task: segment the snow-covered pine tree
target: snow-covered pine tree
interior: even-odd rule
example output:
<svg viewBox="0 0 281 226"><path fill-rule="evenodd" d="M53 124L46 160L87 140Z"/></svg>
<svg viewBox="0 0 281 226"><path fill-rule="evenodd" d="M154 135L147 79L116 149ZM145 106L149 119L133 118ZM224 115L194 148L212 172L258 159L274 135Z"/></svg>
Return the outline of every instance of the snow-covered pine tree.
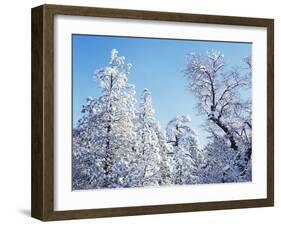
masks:
<svg viewBox="0 0 281 226"><path fill-rule="evenodd" d="M158 142L159 146L161 159L160 163L160 167L161 179L159 182L159 185L170 185L173 183L172 178L172 155L171 157L172 149L172 145L168 143L168 140L166 135L162 130L160 125L159 122L156 126L156 133L158 138Z"/></svg>
<svg viewBox="0 0 281 226"><path fill-rule="evenodd" d="M100 81L100 86L102 90L102 95L97 99L88 98L87 102L82 111L84 113L83 117L79 120L77 130L80 131L79 136L81 141L80 144L91 152L94 159L94 165L90 166L96 170L90 174L91 179L88 187L95 188L130 187L128 178L130 161L134 159L136 138L134 125L135 119L135 91L134 86L128 83L128 76L130 72L131 64L126 64L124 56L119 56L117 50L113 49L111 53L111 58L108 66L100 69L95 72L95 78Z"/></svg>
<svg viewBox="0 0 281 226"><path fill-rule="evenodd" d="M160 162L160 158L158 142L157 136L154 129L156 121L155 122L154 111L152 105L152 100L149 92L146 88L141 95L138 113L137 130L138 143L137 147L139 154L138 170L139 172L139 186L152 185L158 185L158 181L160 180L160 168L159 166Z"/></svg>
<svg viewBox="0 0 281 226"><path fill-rule="evenodd" d="M141 96L138 112L137 131L138 143L137 148L139 157L138 160L137 168L139 180L139 186L149 186L163 184L170 184L170 167L167 156L168 152L168 146L166 142L166 138L164 134L161 130L160 126L155 117L153 108L151 95L148 89L144 89L144 90Z"/></svg>
<svg viewBox="0 0 281 226"><path fill-rule="evenodd" d="M201 175L202 183L218 183L235 182L239 181L240 172L235 163L235 157L236 153L230 150L231 149L228 144L226 139L220 136L214 134L208 143L205 147L205 152L206 156L205 157L206 161Z"/></svg>
<svg viewBox="0 0 281 226"><path fill-rule="evenodd" d="M169 122L167 126L167 130L168 142L173 145L173 178L174 184L195 184L200 183L200 169L203 158L202 152L198 145L197 136L195 132L190 128L189 124L191 120L189 116L182 115L184 116L178 116L173 119Z"/></svg>
<svg viewBox="0 0 281 226"><path fill-rule="evenodd" d="M96 111L99 107L98 108L99 101L90 97L86 101L85 105L82 106L82 111L83 115L78 121L76 128L73 129L73 143L72 166L72 178L73 180L72 185L73 190L80 189L103 188L105 183L105 173L103 167L104 157L102 153L96 151L94 150L103 144L97 142L99 134L98 133L102 128L99 127L95 120L101 120L101 112Z"/></svg>
<svg viewBox="0 0 281 226"><path fill-rule="evenodd" d="M97 171L97 166L95 163L95 157L91 152L91 151L84 146L82 145L81 140L79 136L79 131L78 131L74 129L73 134L73 144L72 165L72 189L74 190L91 188L91 185L92 175L95 175Z"/></svg>

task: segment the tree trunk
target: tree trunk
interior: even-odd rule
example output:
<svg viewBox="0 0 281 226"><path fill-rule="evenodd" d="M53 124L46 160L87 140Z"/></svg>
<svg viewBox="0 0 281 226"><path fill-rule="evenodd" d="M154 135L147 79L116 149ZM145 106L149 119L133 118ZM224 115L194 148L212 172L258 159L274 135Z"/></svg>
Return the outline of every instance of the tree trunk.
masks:
<svg viewBox="0 0 281 226"><path fill-rule="evenodd" d="M107 124L106 131L107 134L106 149L105 163L104 167L105 175L107 176L111 174L112 160L112 158L110 150L110 138L112 119L111 120L112 110L112 103L110 102L108 111L109 113L108 126ZM111 74L110 79L110 90L112 90L113 84L113 78ZM110 181L107 179L105 183L106 185L107 188L109 184L110 186Z"/></svg>
<svg viewBox="0 0 281 226"><path fill-rule="evenodd" d="M210 120L212 121L223 130L228 137L229 140L231 145L230 147L234 150L237 151L238 149L238 147L234 138L234 137L226 126L218 119L214 117L211 117Z"/></svg>

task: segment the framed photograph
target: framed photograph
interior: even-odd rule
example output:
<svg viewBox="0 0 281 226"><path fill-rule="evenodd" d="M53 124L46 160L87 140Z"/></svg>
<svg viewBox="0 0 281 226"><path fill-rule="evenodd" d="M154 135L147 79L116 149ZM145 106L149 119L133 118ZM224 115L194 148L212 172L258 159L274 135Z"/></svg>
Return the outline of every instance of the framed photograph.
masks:
<svg viewBox="0 0 281 226"><path fill-rule="evenodd" d="M32 216L43 221L137 215L272 206L274 204L274 19L251 18L115 9L52 5L43 5L32 9Z"/></svg>

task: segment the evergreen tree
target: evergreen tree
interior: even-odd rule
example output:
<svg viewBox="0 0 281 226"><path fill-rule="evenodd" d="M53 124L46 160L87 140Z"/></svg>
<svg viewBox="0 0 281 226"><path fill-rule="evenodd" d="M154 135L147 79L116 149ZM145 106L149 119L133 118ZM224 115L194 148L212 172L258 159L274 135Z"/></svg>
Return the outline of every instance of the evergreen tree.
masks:
<svg viewBox="0 0 281 226"><path fill-rule="evenodd" d="M96 169L95 172L91 172L91 184L92 188L107 187L124 187L129 186L128 181L129 165L134 153L135 140L136 140L134 124L135 118L135 111L134 107L135 103L135 91L133 85L128 84L128 76L130 72L131 65L125 63L125 57L118 55L118 51L113 48L109 65L96 71L95 78L100 81L100 86L102 90L102 95L97 99L88 98L87 102L82 111L84 114L78 123L79 136L81 140L81 145L89 150L94 158L94 164L92 167Z"/></svg>
<svg viewBox="0 0 281 226"><path fill-rule="evenodd" d="M158 136L158 124L155 118L154 114L154 110L152 106L152 99L149 90L145 88L141 96L138 112L137 131L138 142L137 147L138 152L139 156L139 161L137 166L139 174L139 186L143 186L147 185L151 186L154 185L158 185L161 180L160 164L161 162L160 148Z"/></svg>
<svg viewBox="0 0 281 226"><path fill-rule="evenodd" d="M173 145L173 180L174 184L194 184L200 182L199 171L200 173L200 166L202 162L202 152L198 146L197 137L196 133L190 128L189 123L192 120L187 116L178 116L170 121L167 126L167 134L169 141L167 141Z"/></svg>

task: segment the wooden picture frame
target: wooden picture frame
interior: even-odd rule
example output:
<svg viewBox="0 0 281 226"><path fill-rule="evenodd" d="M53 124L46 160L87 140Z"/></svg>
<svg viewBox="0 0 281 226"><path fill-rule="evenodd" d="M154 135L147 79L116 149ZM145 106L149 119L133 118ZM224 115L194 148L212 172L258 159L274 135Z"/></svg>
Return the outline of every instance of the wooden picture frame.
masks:
<svg viewBox="0 0 281 226"><path fill-rule="evenodd" d="M108 217L151 214L156 214L197 211L259 207L274 206L274 19L269 19L238 17L175 13L131 10L54 5L43 5L32 9L32 118L32 188L31 213L32 217L45 221L90 218ZM54 211L54 140L53 136L54 130L54 15L64 15L94 17L117 18L135 19L144 20L198 23L224 25L233 25L263 27L267 29L267 161L267 198L229 201L224 201L193 203L183 203L163 205L110 208L88 209L82 209L63 211Z"/></svg>

